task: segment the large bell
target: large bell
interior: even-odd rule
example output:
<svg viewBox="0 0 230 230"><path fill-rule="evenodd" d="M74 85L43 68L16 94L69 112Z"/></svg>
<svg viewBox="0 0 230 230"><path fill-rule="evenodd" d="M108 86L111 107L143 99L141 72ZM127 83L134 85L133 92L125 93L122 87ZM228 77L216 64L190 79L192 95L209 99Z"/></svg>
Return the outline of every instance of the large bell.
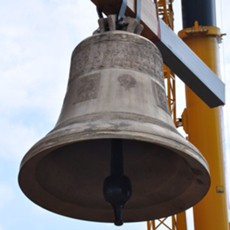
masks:
<svg viewBox="0 0 230 230"><path fill-rule="evenodd" d="M123 31L113 31L94 35L81 42L75 49L72 56L69 83L62 110L55 128L29 150L22 161L19 176L19 184L26 196L39 205L53 212L67 216L80 219L105 222L114 222L114 217L117 225L121 224L122 215L121 211L123 207L123 220L127 222L150 220L167 216L183 211L197 203L207 192L210 184L209 169L206 161L198 150L178 133L169 114L165 92L162 65L162 58L158 50L153 43L141 36Z"/></svg>

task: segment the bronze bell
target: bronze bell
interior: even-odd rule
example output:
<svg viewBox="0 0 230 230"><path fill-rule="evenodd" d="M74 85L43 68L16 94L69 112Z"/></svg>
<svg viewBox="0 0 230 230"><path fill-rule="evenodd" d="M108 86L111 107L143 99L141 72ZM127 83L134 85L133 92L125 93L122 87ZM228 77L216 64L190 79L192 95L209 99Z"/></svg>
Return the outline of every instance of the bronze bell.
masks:
<svg viewBox="0 0 230 230"><path fill-rule="evenodd" d="M122 219L127 222L142 221L165 217L185 210L197 203L207 193L210 183L209 169L206 161L199 151L179 134L174 125L168 110L165 92L162 65L162 58L158 50L153 43L141 36L123 31L112 31L94 35L81 42L73 51L68 86L62 110L55 128L29 150L22 161L19 176L19 184L26 196L39 205L53 212L79 219L106 222L113 222L115 212L115 224L122 225Z"/></svg>

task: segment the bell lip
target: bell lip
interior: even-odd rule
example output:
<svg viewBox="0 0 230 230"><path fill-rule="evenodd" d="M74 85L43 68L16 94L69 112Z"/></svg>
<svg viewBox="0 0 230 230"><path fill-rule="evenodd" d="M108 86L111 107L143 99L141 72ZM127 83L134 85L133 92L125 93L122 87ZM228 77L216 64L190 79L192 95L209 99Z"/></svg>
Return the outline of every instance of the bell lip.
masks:
<svg viewBox="0 0 230 230"><path fill-rule="evenodd" d="M40 190L40 193L42 188L40 187L38 182L34 182L32 181L36 179L34 174L35 174L36 165L38 164L39 160L52 151L62 146L77 142L75 141L70 141L64 144L64 141L54 147L44 148L39 150L39 146L51 142L51 140L47 140L48 135L32 147L22 161L21 165L18 179L20 187L27 197L35 203L44 208L50 211L57 213L61 215L67 216L72 218L90 221L105 222L111 223L113 220L102 219L93 217L89 219L86 217L79 215L68 215L61 210L50 208L51 207L40 203L40 198L34 198L34 193L30 191L28 193L28 183L30 184L29 187L34 183L37 185ZM202 171L202 172L206 179L202 189L198 194L195 199L192 199L193 195L191 195L190 201L193 201L184 209L178 209L173 213L168 213L168 216L173 215L180 212L185 210L193 206L201 200L207 193L209 189L210 185L210 178L208 166L204 160L203 162L203 158L196 159L187 152L183 152L183 157L187 161L193 164L198 165L198 170ZM169 147L162 143L156 142L157 138L150 142L150 138L148 142L147 140L145 135L145 139L137 135L131 135L127 133L123 132L122 134L118 132L116 134L108 132L102 132L101 134L97 133L97 136L88 135L82 136L80 140L77 141L83 141L95 139L106 139L115 138L130 139L132 136L132 140L142 141L158 144L168 148L169 150ZM195 181L186 189L182 196L188 196L188 190L192 190L194 193L197 190L193 188L199 185L194 185ZM123 220L126 222L132 222L147 221L144 217L139 219L135 218L135 220L129 219ZM194 153L197 148L191 148L190 144L186 141L188 148ZM32 173L28 174L28 168L32 169ZM154 218L161 218L166 216L159 216L154 216ZM173 140L165 139L166 143ZM182 157L182 151L178 150L178 155L181 152ZM151 216L149 219L153 219Z"/></svg>

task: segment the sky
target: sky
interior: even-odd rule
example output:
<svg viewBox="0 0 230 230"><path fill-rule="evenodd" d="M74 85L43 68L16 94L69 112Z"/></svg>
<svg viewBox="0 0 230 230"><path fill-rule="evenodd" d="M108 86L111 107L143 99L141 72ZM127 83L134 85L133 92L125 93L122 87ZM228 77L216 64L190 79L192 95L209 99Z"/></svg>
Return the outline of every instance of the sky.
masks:
<svg viewBox="0 0 230 230"><path fill-rule="evenodd" d="M118 229L111 224L102 224L72 219L55 214L39 207L26 198L19 188L17 180L20 163L22 158L30 147L50 131L54 126L59 115L66 89L68 79L71 53L77 44L85 38L91 35L93 31L97 29L97 16L95 8L90 0L6 0L0 0L0 150L0 230L31 229L35 230L48 229L57 230L66 229L70 230L83 229ZM228 76L230 69L230 40L229 36L224 36L223 42L220 46L221 75L227 87L226 94L227 104L224 109L225 118L229 117L230 112L228 103L230 96L229 90L230 80ZM228 0L217 1L218 25L223 33L230 34L230 26L229 4ZM126 224L119 228L126 230L141 230L146 229L146 222L141 223ZM175 9L176 31L181 29L180 14L180 0L175 0ZM226 141L225 146L226 150L230 149L229 121L225 119L225 133ZM178 106L178 117L185 104L182 100ZM226 155L226 168L229 169L229 160Z"/></svg>

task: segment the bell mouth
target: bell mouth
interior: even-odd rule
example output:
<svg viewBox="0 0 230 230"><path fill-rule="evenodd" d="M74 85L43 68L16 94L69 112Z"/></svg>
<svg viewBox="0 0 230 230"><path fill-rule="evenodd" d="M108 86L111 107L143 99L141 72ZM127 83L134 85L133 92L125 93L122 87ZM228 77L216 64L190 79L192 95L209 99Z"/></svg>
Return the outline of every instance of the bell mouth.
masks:
<svg viewBox="0 0 230 230"><path fill-rule="evenodd" d="M111 139L103 138L87 140L71 143L64 145L52 150L42 152L31 158L23 163L19 175L19 183L24 193L33 201L39 205L53 212L79 219L106 222L114 222L114 215L110 205L104 200L103 193L103 184L104 180L110 173L110 159ZM132 186L132 194L123 211L123 218L124 222L142 221L169 216L187 209L195 204L205 195L208 190L210 183L208 171L202 164L192 157L179 150L170 148L167 146L136 140L123 139L124 173L130 179Z"/></svg>

